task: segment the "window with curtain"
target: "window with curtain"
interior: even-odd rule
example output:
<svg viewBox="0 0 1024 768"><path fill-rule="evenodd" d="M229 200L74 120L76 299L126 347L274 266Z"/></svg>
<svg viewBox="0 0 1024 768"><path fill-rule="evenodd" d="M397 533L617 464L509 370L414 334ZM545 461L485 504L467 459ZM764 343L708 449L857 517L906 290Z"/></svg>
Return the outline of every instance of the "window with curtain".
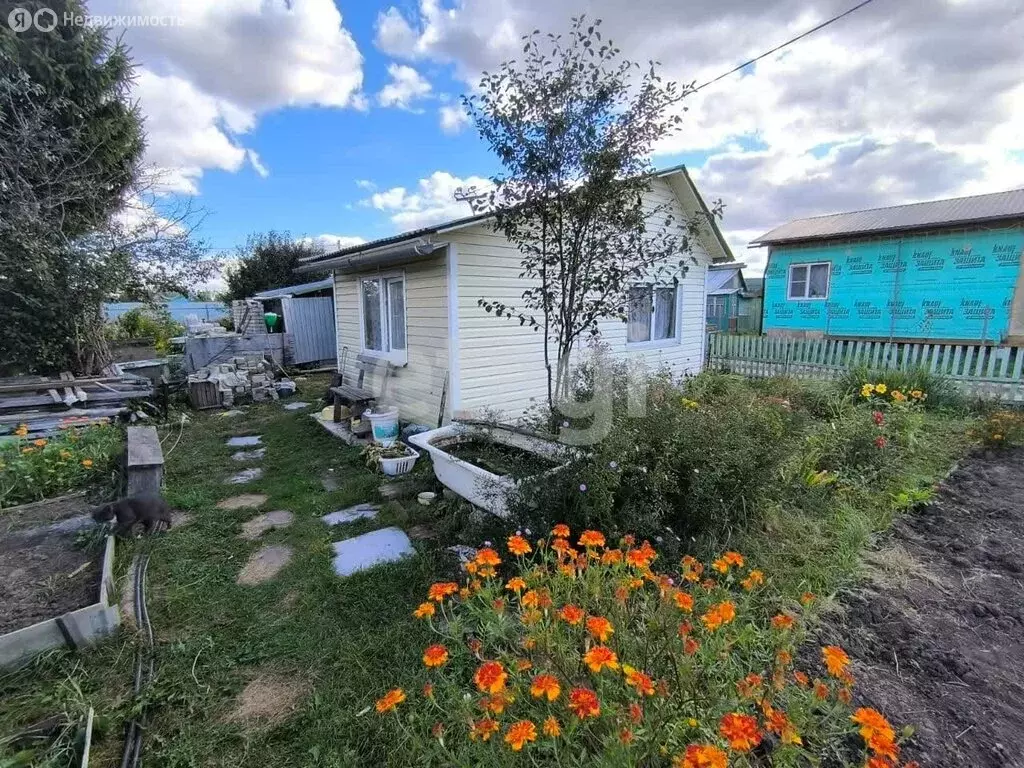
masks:
<svg viewBox="0 0 1024 768"><path fill-rule="evenodd" d="M629 297L627 328L627 343L638 343L673 339L677 337L676 311L677 307L677 287L667 287L637 286L630 290Z"/></svg>
<svg viewBox="0 0 1024 768"><path fill-rule="evenodd" d="M830 277L830 262L803 264L792 264L789 271L788 292L788 298L800 300L809 299L824 299L828 297Z"/></svg>
<svg viewBox="0 0 1024 768"><path fill-rule="evenodd" d="M362 348L364 352L375 353L385 356L394 353L405 353L406 347L405 287L403 277L378 278L365 278L360 281L362 320Z"/></svg>

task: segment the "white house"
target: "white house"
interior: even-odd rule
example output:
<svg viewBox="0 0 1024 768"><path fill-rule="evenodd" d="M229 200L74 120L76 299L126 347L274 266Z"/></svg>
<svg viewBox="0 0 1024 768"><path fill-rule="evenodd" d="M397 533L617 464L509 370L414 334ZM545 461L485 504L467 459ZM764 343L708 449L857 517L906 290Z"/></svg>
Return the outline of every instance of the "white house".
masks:
<svg viewBox="0 0 1024 768"><path fill-rule="evenodd" d="M529 281L520 278L521 256L515 245L494 230L487 214L469 217L340 250L306 263L299 272L333 271L339 370L344 361L346 382L354 378L358 355L379 358L398 366L388 379L386 401L399 407L401 419L431 425L451 419L452 413L494 408L513 418L547 397L542 335L519 323L487 313L477 302L482 298L517 305ZM710 263L732 260L732 253L685 169L682 165L655 173L650 193L652 206L670 204L678 220L697 218L703 222L691 252L696 261L677 286L636 286L649 292L650 315L624 323L615 319L601 322L601 336L616 355L642 356L652 368L667 366L678 375L700 371L705 354L705 274ZM364 380L364 387L380 393L382 365Z"/></svg>

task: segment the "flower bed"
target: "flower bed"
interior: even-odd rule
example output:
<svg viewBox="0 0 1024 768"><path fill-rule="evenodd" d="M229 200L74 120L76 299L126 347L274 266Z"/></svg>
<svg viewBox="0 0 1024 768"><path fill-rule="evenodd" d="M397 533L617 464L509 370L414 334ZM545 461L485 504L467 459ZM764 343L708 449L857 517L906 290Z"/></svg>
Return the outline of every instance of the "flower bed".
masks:
<svg viewBox="0 0 1024 768"><path fill-rule="evenodd" d="M882 715L869 708L854 709L849 658L837 645L824 647L815 666L804 666L794 660L803 622L817 608L814 596L806 593L796 605L773 606L764 589L768 575L749 565L741 554L729 551L707 566L688 556L671 575L651 570L659 554L647 541L638 545L629 535L611 547L599 531L583 531L573 543L568 526L558 525L548 537L531 542L519 534L508 538L508 577L498 575L504 559L494 548L483 548L467 566L465 583L435 583L414 615L428 622L438 637L421 655L430 678L420 691L390 690L376 700L376 712L393 720L403 737L398 742L418 765L671 766L678 768L724 768L728 765L810 765L830 759L842 764L855 757L870 768L897 766L900 739Z"/></svg>
<svg viewBox="0 0 1024 768"><path fill-rule="evenodd" d="M115 467L123 445L121 430L112 425L95 425L82 428L70 428L53 437L31 440L19 439L0 443L0 508L48 498L76 490L81 490L108 480ZM22 438L28 430L22 425L15 430L15 437Z"/></svg>

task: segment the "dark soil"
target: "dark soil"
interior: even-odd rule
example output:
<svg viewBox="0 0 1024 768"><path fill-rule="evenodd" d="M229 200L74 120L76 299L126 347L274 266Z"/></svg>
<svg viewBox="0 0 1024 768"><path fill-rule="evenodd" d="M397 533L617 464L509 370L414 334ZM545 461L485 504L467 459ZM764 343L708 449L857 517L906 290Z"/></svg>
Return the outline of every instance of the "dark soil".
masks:
<svg viewBox="0 0 1024 768"><path fill-rule="evenodd" d="M529 477L557 467L557 463L546 458L520 448L488 440L466 438L440 442L436 444L453 456L499 476Z"/></svg>
<svg viewBox="0 0 1024 768"><path fill-rule="evenodd" d="M102 565L102 553L76 548L74 534L36 533L29 530L0 535L0 633L6 633L90 605L98 600Z"/></svg>
<svg viewBox="0 0 1024 768"><path fill-rule="evenodd" d="M1007 768L1024 766L1024 449L994 454L980 454L964 461L939 489L934 501L895 524L892 538L875 557L871 584L842 597L847 616L824 633L848 649L853 659L859 696L887 715L894 724L912 724L917 731L902 749L906 760L916 759L924 766L970 766L974 768Z"/></svg>
<svg viewBox="0 0 1024 768"><path fill-rule="evenodd" d="M67 519L88 513L91 508L84 493L76 493L54 499L36 502L0 510L0 536L13 531L24 530Z"/></svg>

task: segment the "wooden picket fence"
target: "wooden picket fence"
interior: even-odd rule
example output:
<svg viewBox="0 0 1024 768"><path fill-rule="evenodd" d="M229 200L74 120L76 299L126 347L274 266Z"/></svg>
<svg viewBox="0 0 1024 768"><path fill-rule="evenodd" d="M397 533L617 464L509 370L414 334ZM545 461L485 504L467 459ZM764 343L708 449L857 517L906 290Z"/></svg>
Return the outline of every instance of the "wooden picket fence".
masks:
<svg viewBox="0 0 1024 768"><path fill-rule="evenodd" d="M952 380L966 396L996 399L1007 402L1024 403L1024 347L999 346L980 344L940 344L868 341L849 339L792 339L762 336L710 333L708 345L708 366L751 377L781 376L828 379L839 378L852 368L864 365L875 370L921 368Z"/></svg>

